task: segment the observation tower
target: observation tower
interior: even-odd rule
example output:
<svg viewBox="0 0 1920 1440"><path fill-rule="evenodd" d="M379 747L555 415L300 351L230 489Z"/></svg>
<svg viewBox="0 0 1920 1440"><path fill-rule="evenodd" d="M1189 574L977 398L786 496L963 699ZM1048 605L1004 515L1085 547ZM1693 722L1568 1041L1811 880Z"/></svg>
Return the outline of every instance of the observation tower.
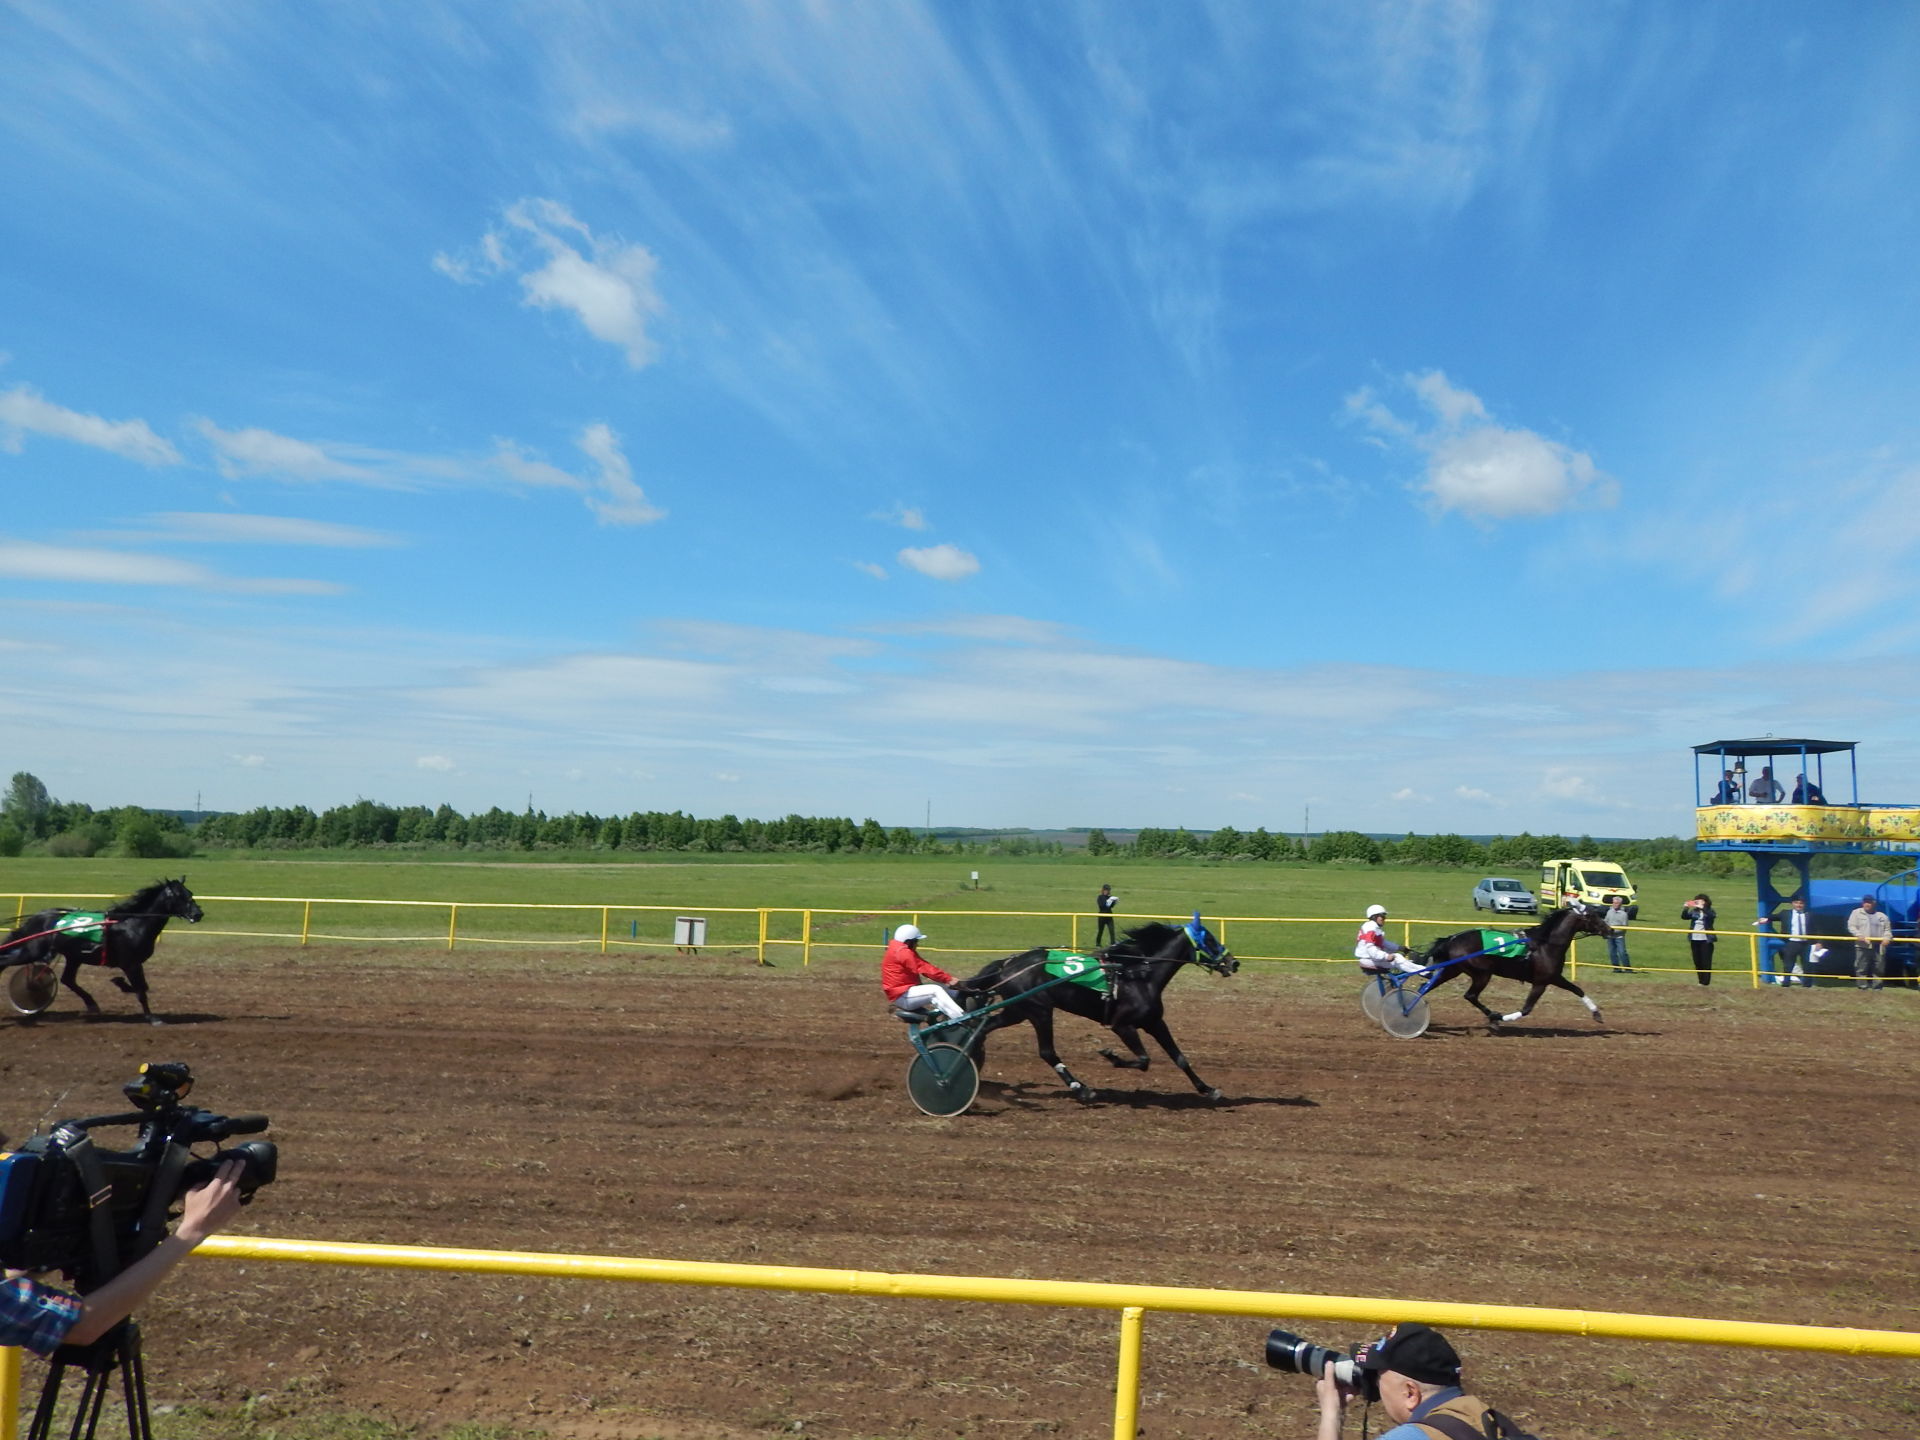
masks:
<svg viewBox="0 0 1920 1440"><path fill-rule="evenodd" d="M1697 850L1748 853L1756 867L1756 922L1767 920L1797 894L1807 898L1815 935L1843 939L1814 970L1827 975L1852 975L1846 918L1864 897L1872 896L1889 915L1897 939L1889 958L1889 974L1900 973L1914 937L1920 902L1915 861L1920 858L1920 804L1860 800L1856 741L1768 737L1719 741L1694 746ZM1881 882L1854 878L1813 880L1809 873L1812 857L1819 854L1882 855L1903 872ZM1762 980L1774 979L1778 938L1767 938L1761 945Z"/></svg>

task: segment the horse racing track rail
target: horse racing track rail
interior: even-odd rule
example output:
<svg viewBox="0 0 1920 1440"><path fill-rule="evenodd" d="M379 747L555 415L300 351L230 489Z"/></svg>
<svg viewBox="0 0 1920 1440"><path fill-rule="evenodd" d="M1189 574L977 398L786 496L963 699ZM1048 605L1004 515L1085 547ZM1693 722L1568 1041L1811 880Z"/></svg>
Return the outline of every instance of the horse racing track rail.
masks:
<svg viewBox="0 0 1920 1440"><path fill-rule="evenodd" d="M219 1236L203 1244L201 1255L238 1260L707 1286L850 1296L991 1302L1116 1311L1120 1317L1114 1403L1113 1440L1132 1440L1138 1428L1142 1317L1151 1312L1357 1322L1380 1328L1402 1321L1421 1321L1435 1326L1920 1359L1920 1333L1495 1305L1040 1280L911 1274L774 1266ZM0 1368L0 1440L14 1440L6 1419L18 1414L17 1365Z"/></svg>

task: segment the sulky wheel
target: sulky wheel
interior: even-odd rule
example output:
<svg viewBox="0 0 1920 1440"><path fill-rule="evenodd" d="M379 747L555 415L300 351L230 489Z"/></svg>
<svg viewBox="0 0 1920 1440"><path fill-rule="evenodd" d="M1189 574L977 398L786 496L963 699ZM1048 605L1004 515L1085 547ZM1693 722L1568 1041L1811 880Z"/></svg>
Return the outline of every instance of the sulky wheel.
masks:
<svg viewBox="0 0 1920 1440"><path fill-rule="evenodd" d="M967 1110L976 1098L979 1087L979 1071L972 1058L959 1045L933 1044L914 1056L907 1073L907 1087L910 1099L925 1114L941 1117L957 1116Z"/></svg>
<svg viewBox="0 0 1920 1440"><path fill-rule="evenodd" d="M57 979L54 967L45 963L30 962L13 968L7 978L6 990L9 1004L16 1013L23 1016L37 1016L47 1009L57 994Z"/></svg>
<svg viewBox="0 0 1920 1440"><path fill-rule="evenodd" d="M1380 1023L1389 1035L1400 1039L1416 1038L1425 1033L1430 1023L1430 1008L1425 996L1407 996L1403 991L1397 991L1382 1000Z"/></svg>
<svg viewBox="0 0 1920 1440"><path fill-rule="evenodd" d="M1387 1002L1388 983L1380 979L1370 977L1365 983L1360 996L1360 1006L1367 1019L1380 1024L1383 1007Z"/></svg>

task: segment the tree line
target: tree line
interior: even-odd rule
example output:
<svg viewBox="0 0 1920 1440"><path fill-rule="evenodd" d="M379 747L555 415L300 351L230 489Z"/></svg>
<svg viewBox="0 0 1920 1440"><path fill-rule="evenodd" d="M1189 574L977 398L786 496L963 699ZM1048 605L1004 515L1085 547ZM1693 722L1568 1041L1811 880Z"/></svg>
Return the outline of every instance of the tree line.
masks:
<svg viewBox="0 0 1920 1440"><path fill-rule="evenodd" d="M31 848L62 857L112 853L143 858L183 857L198 850L349 850L366 849L727 853L772 852L1010 856L1071 854L1080 847L1019 835L947 839L874 821L790 814L780 819L700 818L684 812L641 811L603 817L589 813L489 810L466 815L447 805L395 807L363 799L317 812L305 806L262 806L248 811L207 815L191 825L177 813L126 806L97 811L85 803L56 801L34 775L18 771L0 802L0 857ZM1143 827L1130 840L1088 830L1084 850L1089 857L1444 868L1508 873L1523 880L1546 859L1568 857L1609 860L1633 872L1684 870L1731 876L1749 874L1747 857L1733 852L1698 852L1690 839L1600 839L1525 832L1483 840L1452 833L1384 839L1345 829L1305 836L1224 826L1211 831ZM1816 856L1821 874L1878 874L1886 870L1885 856Z"/></svg>

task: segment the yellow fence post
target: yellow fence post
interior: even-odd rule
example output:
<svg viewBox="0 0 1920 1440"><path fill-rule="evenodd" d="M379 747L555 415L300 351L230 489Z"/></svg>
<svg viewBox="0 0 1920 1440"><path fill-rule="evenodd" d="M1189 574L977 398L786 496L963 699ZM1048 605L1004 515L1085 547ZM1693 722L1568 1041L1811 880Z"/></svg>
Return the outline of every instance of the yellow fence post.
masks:
<svg viewBox="0 0 1920 1440"><path fill-rule="evenodd" d="M303 914L300 944L304 948L310 944L312 902L310 899L303 902Z"/></svg>
<svg viewBox="0 0 1920 1440"><path fill-rule="evenodd" d="M1070 943L1070 948L1076 951L1079 950L1078 932L1080 915L1076 913L1071 916Z"/></svg>
<svg viewBox="0 0 1920 1440"><path fill-rule="evenodd" d="M1130 1305L1122 1310L1113 1436L1115 1440L1135 1440L1138 1428L1139 1380L1141 1354L1143 1308Z"/></svg>
<svg viewBox="0 0 1920 1440"><path fill-rule="evenodd" d="M17 1440L18 1430L19 1390L21 1368L21 1350L11 1347L0 1347L0 1440Z"/></svg>
<svg viewBox="0 0 1920 1440"><path fill-rule="evenodd" d="M1758 989L1761 984L1759 957L1760 938L1756 935L1748 936L1750 952L1751 988Z"/></svg>
<svg viewBox="0 0 1920 1440"><path fill-rule="evenodd" d="M766 953L768 940L770 916L767 908L761 907L758 913L759 933L756 954L756 964L762 966L769 965Z"/></svg>
<svg viewBox="0 0 1920 1440"><path fill-rule="evenodd" d="M455 948L455 941L457 926L458 903L449 905L450 911L447 944L447 948L451 951Z"/></svg>
<svg viewBox="0 0 1920 1440"><path fill-rule="evenodd" d="M812 911L808 909L802 911L802 947L803 967L810 966L812 939Z"/></svg>
<svg viewBox="0 0 1920 1440"><path fill-rule="evenodd" d="M608 940L610 917L609 907L602 906L602 924L600 942L600 953L604 955L608 949Z"/></svg>

